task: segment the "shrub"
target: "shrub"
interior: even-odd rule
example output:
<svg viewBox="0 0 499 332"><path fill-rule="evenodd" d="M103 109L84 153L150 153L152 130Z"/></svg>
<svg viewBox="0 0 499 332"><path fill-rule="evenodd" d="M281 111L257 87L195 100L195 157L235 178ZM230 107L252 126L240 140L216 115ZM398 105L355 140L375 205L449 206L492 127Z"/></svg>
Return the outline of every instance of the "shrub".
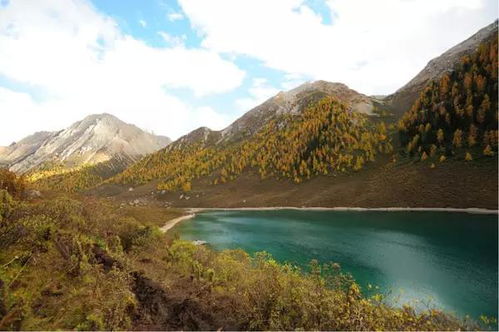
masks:
<svg viewBox="0 0 499 332"><path fill-rule="evenodd" d="M207 247L180 240L169 242L157 228L139 223L135 218L123 216L109 204L96 201L78 201L66 198L59 198L48 201L9 205L9 212L0 225L0 330L64 329L101 330L133 329L150 330L213 330L221 328L231 330L443 330L477 329L482 327L433 309L417 312L411 307L395 308L384 303L382 295L365 296L350 275L344 274L337 264L320 264L313 260L307 272L293 265L279 263L266 253L258 253L252 256L241 250L228 250L216 252ZM3 197L11 197L4 190Z"/></svg>
<svg viewBox="0 0 499 332"><path fill-rule="evenodd" d="M20 177L15 174L7 169L0 169L0 190L5 190L9 193L16 198L21 198L26 188L24 177Z"/></svg>
<svg viewBox="0 0 499 332"><path fill-rule="evenodd" d="M5 218L6 218L12 213L13 207L13 200L11 195L5 190L0 189L0 222Z"/></svg>

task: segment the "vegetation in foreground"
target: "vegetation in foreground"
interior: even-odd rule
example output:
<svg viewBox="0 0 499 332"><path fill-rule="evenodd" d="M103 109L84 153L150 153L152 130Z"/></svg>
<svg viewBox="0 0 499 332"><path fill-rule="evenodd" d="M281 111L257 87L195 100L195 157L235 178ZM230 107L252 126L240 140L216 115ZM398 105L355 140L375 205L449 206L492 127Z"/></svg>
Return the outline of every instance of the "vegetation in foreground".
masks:
<svg viewBox="0 0 499 332"><path fill-rule="evenodd" d="M381 294L366 298L352 278L340 271L336 264L322 265L312 262L310 272L305 273L296 267L277 263L268 254L260 253L252 257L240 250L216 252L204 247L165 237L153 223L138 219L106 202L89 199L77 200L65 197L29 202L13 198L9 191L1 189L0 195L0 329L46 330L61 329L105 330L118 329L171 329L206 330L210 329L253 330L288 330L292 329L349 330L449 330L485 328L467 320L462 320L435 309L417 312L412 307L394 308L386 304Z"/></svg>

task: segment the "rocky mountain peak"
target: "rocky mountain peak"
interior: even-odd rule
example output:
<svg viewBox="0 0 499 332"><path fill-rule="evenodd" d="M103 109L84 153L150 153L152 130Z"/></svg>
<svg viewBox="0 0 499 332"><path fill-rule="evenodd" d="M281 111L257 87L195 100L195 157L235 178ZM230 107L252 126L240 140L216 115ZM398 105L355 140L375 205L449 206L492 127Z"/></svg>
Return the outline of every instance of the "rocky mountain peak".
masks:
<svg viewBox="0 0 499 332"><path fill-rule="evenodd" d="M40 132L32 135L0 151L0 162L8 165L15 172L25 172L48 162L56 161L72 166L83 164L94 164L116 158L133 161L144 155L163 148L171 142L169 138L148 133L133 125L125 123L111 114L105 113L90 115L59 132Z"/></svg>

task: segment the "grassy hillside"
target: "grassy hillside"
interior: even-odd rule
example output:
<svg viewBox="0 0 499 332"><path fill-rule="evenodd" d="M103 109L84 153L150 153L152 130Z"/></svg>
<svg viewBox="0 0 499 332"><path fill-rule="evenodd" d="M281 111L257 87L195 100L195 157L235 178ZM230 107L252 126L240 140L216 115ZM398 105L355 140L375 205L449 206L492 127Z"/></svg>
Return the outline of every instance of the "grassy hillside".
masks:
<svg viewBox="0 0 499 332"><path fill-rule="evenodd" d="M170 239L160 232L156 225L157 219L151 222L139 211L135 213L128 209L118 209L110 203L93 199L80 200L63 197L35 202L14 200L7 191L0 189L0 330L39 330L68 329L97 330L126 329L149 330L159 329L188 330L288 330L297 328L311 330L447 330L487 328L469 320L461 320L434 308L417 312L412 307L394 308L386 304L382 293L366 297L352 278L342 273L338 264L322 264L312 261L308 271L302 271L293 266L279 264L267 254L259 253L252 257L239 250L215 252L208 248L181 241Z"/></svg>
<svg viewBox="0 0 499 332"><path fill-rule="evenodd" d="M159 204L185 208L202 207L236 208L243 207L277 207L282 206L305 207L358 207L373 208L378 207L463 208L482 208L494 210L498 209L497 193L498 195L497 181L484 181L484 179L497 179L498 175L496 159L492 158L471 162L465 162L457 160L448 160L444 163L438 163L435 168L430 168L430 163L400 160L393 164L390 156L381 157L358 172L348 172L335 176L319 175L296 185L291 179L278 179L271 177L262 180L257 172L253 171L244 172L234 180L213 185L211 178L205 177L193 181L190 193L181 193L172 191L156 192L157 181L153 181L129 191L127 186L117 185L98 186L91 194L106 197L112 196L117 201L127 203L135 200L148 201L148 205Z"/></svg>
<svg viewBox="0 0 499 332"><path fill-rule="evenodd" d="M161 190L181 190L190 191L193 180L205 176L211 176L214 184L233 180L243 172L250 168L256 170L262 178L271 177L288 178L298 183L315 175L335 174L353 170L360 170L367 163L374 160L378 153L390 153L392 147L383 123L376 124L362 114L349 111L345 105L333 98L327 97L312 105L299 114L279 114L271 120L251 138L231 144L207 144L202 140L188 144L175 144L144 159L108 182L139 185L158 178L162 180L156 187Z"/></svg>
<svg viewBox="0 0 499 332"><path fill-rule="evenodd" d="M431 82L423 91L410 110L403 117L399 124L400 141L403 149L403 153L421 160L443 161L450 157L468 161L484 156L489 157L497 154L498 136L498 84L497 79L498 63L497 52L498 42L496 36L480 46L477 51L470 55L462 58L453 71L443 75L440 80Z"/></svg>
<svg viewBox="0 0 499 332"><path fill-rule="evenodd" d="M100 184L107 179L119 173L135 161L125 157L116 157L111 160L94 164L84 164L77 166L69 166L60 162L56 162L44 163L39 167L28 172L25 176L26 180L33 188L44 191L57 191L71 193L82 191L92 188Z"/></svg>

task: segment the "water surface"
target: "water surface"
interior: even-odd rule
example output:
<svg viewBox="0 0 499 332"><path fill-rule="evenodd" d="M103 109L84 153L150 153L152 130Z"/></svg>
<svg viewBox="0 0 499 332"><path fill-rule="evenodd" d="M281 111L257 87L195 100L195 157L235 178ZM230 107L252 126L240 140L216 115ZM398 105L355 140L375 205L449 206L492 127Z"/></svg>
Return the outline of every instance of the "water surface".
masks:
<svg viewBox="0 0 499 332"><path fill-rule="evenodd" d="M460 315L468 314L476 318L481 314L497 316L498 304L498 228L497 215L440 212L330 211L277 210L263 211L212 211L199 213L195 218L181 223L173 229L185 240L204 240L217 250L241 248L251 253L265 250L279 260L295 263L304 267L314 258L322 262L338 262L344 271L350 272L364 289L369 284L378 285L383 292L391 291L390 298L403 302L419 299L425 302L431 299L432 305L452 311Z"/></svg>

